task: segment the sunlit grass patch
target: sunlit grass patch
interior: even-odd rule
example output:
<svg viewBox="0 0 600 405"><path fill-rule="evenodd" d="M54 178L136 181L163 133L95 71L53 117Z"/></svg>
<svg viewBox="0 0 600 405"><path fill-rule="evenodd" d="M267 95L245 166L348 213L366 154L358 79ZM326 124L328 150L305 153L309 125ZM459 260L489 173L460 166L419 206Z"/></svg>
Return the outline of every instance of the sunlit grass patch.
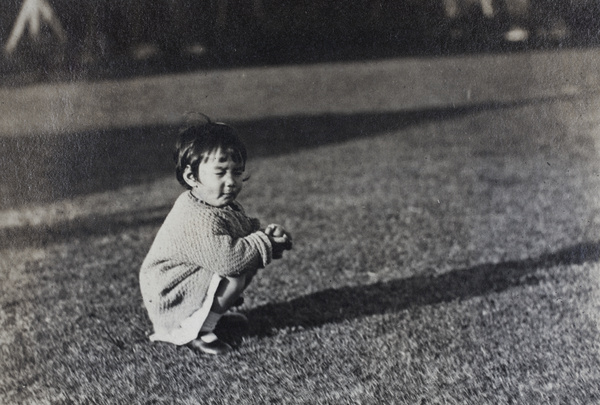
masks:
<svg viewBox="0 0 600 405"><path fill-rule="evenodd" d="M240 198L248 211L264 220L281 222L294 233L295 250L259 274L248 291L242 310L252 322L240 348L224 357L197 356L187 349L149 341L150 325L139 294L137 272L165 212L164 201L177 195L162 196L157 208L114 214L4 231L12 241L2 243L0 343L0 395L8 403L394 403L574 403L592 403L600 400L598 329L586 303L598 292L599 241L594 200L599 184L590 174L597 163L595 151L585 148L586 134L565 134L556 151L555 122L549 119L559 107L548 104L470 113L433 122L427 118L396 130L384 131L285 154L256 157L250 164L252 176ZM137 195L115 193L115 198L134 199ZM571 107L563 102L561 112Z"/></svg>

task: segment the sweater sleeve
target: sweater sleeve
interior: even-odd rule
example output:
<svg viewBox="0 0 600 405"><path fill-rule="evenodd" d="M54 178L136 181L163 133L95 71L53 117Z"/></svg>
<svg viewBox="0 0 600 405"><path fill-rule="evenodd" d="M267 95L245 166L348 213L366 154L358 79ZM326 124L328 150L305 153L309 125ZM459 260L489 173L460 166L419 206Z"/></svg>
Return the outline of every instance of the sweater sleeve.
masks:
<svg viewBox="0 0 600 405"><path fill-rule="evenodd" d="M194 246L190 246L189 254L192 261L199 264L204 268L223 277L233 277L238 276L249 270L253 270L264 267L272 261L272 246L268 236L261 231L256 231L244 237L236 237L232 235L223 219L213 214L209 214L210 219L205 217L202 223L196 224L190 229L185 231L196 233L195 237L189 239L194 241Z"/></svg>

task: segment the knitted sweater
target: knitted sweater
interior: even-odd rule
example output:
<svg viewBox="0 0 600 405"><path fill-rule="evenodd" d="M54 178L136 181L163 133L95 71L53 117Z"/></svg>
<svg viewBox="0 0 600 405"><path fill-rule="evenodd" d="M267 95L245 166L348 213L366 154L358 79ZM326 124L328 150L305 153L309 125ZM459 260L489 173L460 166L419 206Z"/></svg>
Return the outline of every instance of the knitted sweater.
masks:
<svg viewBox="0 0 600 405"><path fill-rule="evenodd" d="M246 216L241 206L236 202L225 208L216 208L204 204L187 191L180 195L158 232L140 271L140 286L143 299L151 321L157 334L169 333L180 326L182 322L202 307L212 278L214 274L224 277L236 277L248 271L264 267L272 260L272 246L266 234L259 230L260 224L258 220Z"/></svg>

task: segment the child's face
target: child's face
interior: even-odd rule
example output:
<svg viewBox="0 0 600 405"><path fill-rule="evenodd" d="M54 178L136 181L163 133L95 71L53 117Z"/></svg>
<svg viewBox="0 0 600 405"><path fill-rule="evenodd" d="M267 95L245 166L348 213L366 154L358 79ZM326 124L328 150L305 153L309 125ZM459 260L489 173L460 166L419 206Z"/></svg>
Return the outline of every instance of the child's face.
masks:
<svg viewBox="0 0 600 405"><path fill-rule="evenodd" d="M209 205L220 208L226 206L235 200L242 189L243 184L244 164L234 162L230 154L218 149L201 162L198 168L196 187L193 188L193 192L199 198Z"/></svg>

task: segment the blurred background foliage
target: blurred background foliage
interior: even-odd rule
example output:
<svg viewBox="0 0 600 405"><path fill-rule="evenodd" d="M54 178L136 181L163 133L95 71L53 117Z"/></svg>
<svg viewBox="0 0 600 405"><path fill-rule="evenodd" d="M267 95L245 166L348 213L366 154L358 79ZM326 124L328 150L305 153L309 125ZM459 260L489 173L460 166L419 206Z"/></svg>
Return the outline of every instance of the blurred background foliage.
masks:
<svg viewBox="0 0 600 405"><path fill-rule="evenodd" d="M116 76L208 66L244 64L301 63L320 61L421 54L442 55L447 53L516 50L525 48L583 46L597 45L600 27L598 0L285 0L281 1L269 0L120 0L5 0L0 11L0 40L4 45L2 69L5 85L56 78L71 79ZM32 35L32 25L27 26L14 49L7 50L7 44L26 2L49 5L65 33L64 41L42 17L37 35Z"/></svg>

